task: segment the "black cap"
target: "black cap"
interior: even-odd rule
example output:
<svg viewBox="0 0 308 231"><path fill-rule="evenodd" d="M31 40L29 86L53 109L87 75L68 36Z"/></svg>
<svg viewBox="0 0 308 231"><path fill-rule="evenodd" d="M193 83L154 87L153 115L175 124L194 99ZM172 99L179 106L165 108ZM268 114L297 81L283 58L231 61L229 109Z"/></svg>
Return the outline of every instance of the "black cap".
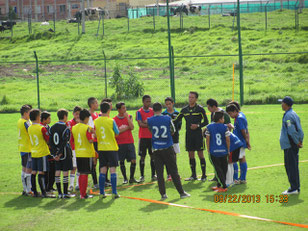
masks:
<svg viewBox="0 0 308 231"><path fill-rule="evenodd" d="M294 103L292 98L288 96L287 96L283 98L282 102L286 104L291 107L293 104Z"/></svg>

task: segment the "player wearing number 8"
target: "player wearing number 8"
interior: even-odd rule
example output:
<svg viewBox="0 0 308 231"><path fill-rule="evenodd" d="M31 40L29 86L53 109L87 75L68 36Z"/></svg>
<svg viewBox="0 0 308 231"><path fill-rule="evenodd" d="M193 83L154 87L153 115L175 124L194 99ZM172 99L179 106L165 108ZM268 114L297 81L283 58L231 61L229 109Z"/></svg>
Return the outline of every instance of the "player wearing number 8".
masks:
<svg viewBox="0 0 308 231"><path fill-rule="evenodd" d="M216 176L218 180L217 187L212 188L214 191L223 192L227 191L226 180L226 175L228 167L228 162L227 158L230 153L230 133L227 127L224 123L224 113L220 111L214 113L214 123L207 126L206 136L206 140L208 151L210 155L210 159L214 167Z"/></svg>

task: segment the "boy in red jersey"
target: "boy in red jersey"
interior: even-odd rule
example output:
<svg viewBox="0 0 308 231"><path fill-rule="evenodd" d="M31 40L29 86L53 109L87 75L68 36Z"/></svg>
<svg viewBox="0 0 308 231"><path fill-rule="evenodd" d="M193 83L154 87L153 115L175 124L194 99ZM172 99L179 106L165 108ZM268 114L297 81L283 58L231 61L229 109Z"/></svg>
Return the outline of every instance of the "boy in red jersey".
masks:
<svg viewBox="0 0 308 231"><path fill-rule="evenodd" d="M79 175L78 171L76 174L77 165L75 149L75 146L73 140L73 136L71 132L70 143L72 150L72 156L73 170L70 171L70 184L68 189L69 191L73 191L74 187L75 176L75 172L77 177L76 182L76 190L79 190L79 185L78 181L79 179ZM70 130L72 133L72 127L76 125L76 124L80 122L79 115L82 108L78 106L75 106L73 110L73 119L67 122L66 124L67 126Z"/></svg>
<svg viewBox="0 0 308 231"><path fill-rule="evenodd" d="M127 184L128 182L127 176L126 173L125 160L126 158L127 162L131 162L130 171L130 178L129 183L138 183L134 177L134 175L136 167L136 155L133 136L132 134L132 130L134 129L133 121L132 120L132 116L127 114L126 110L126 107L124 102L120 102L116 104L116 107L118 111L118 115L113 118L117 125L119 129L120 135L116 136L116 140L118 144L119 148L118 153L120 164L120 168L124 179L123 184Z"/></svg>
<svg viewBox="0 0 308 231"><path fill-rule="evenodd" d="M140 178L140 182L144 182L144 177L145 157L148 149L148 152L150 156L150 160L152 177L152 181L156 181L157 179L156 175L155 174L155 166L153 157L152 152L152 135L149 129L148 130L147 119L150 117L154 116L154 113L152 108L150 107L151 103L151 97L148 95L144 95L142 99L143 105L137 112L136 115L136 119L138 123L139 129L139 154L141 158L140 159L140 171L141 175Z"/></svg>

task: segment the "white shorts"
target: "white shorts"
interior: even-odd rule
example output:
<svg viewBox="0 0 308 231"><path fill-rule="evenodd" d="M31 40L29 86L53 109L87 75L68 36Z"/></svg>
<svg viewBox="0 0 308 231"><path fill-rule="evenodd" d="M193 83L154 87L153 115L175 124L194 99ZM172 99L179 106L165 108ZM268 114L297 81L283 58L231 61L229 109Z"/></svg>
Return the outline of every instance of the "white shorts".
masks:
<svg viewBox="0 0 308 231"><path fill-rule="evenodd" d="M73 154L72 158L73 168L77 168L76 154L74 149L73 151L72 149L72 154Z"/></svg>
<svg viewBox="0 0 308 231"><path fill-rule="evenodd" d="M241 158L245 157L245 148L241 147L240 150L239 159L243 159Z"/></svg>
<svg viewBox="0 0 308 231"><path fill-rule="evenodd" d="M179 143L174 143L173 146L173 148L176 154L179 154L180 152L180 148Z"/></svg>

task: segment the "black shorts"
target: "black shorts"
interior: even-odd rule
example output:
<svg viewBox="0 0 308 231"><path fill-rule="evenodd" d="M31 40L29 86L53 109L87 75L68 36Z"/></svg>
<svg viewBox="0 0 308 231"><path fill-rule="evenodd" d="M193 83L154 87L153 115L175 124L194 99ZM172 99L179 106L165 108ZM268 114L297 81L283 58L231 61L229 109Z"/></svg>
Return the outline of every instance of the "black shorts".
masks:
<svg viewBox="0 0 308 231"><path fill-rule="evenodd" d="M66 171L73 170L72 157L70 156L65 156L67 157L62 160L60 159L59 161L55 161L55 170L58 171Z"/></svg>
<svg viewBox="0 0 308 231"><path fill-rule="evenodd" d="M93 165L93 158L82 157L78 157L76 158L77 160L77 169L80 174L91 174Z"/></svg>
<svg viewBox="0 0 308 231"><path fill-rule="evenodd" d="M31 153L22 153L21 157L21 161L22 167L29 168L30 170L31 166L31 161L32 161L31 157Z"/></svg>
<svg viewBox="0 0 308 231"><path fill-rule="evenodd" d="M118 153L119 161L125 161L125 159L129 162L136 159L136 156L135 147L133 143L129 144L120 144L119 147Z"/></svg>
<svg viewBox="0 0 308 231"><path fill-rule="evenodd" d="M202 129L194 131L186 132L186 151L200 151L205 149L205 145L204 141L201 130Z"/></svg>
<svg viewBox="0 0 308 231"><path fill-rule="evenodd" d="M100 151L98 152L99 156L99 168L110 166L108 167L117 167L118 165L118 152L116 151Z"/></svg>
<svg viewBox="0 0 308 231"><path fill-rule="evenodd" d="M239 160L239 156L241 147L239 147L239 148L234 150L234 151L231 152L231 159L233 163L238 161Z"/></svg>
<svg viewBox="0 0 308 231"><path fill-rule="evenodd" d="M47 172L49 170L48 157L46 156L42 157L36 158L32 158L32 170L34 171Z"/></svg>
<svg viewBox="0 0 308 231"><path fill-rule="evenodd" d="M145 157L147 152L148 149L149 156L150 155L154 154L152 152L152 139L150 138L140 138L139 141L139 148L138 153L139 151L139 156Z"/></svg>

